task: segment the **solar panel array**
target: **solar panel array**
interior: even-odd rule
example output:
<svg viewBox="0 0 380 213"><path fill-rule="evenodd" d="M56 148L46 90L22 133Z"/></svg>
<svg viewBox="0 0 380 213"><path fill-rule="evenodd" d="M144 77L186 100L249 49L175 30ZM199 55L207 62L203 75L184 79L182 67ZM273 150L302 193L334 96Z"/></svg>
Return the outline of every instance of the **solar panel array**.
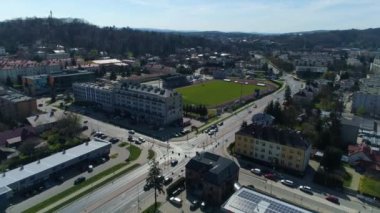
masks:
<svg viewBox="0 0 380 213"><path fill-rule="evenodd" d="M239 198L244 198L242 199L235 199L233 203L231 206L244 212L262 212L263 208L265 213L281 213L285 212L290 213L304 213L308 211L300 210L296 207L283 202L268 198L265 196L261 196L258 194L243 190L238 195ZM270 205L265 205L265 204L269 204ZM246 201L248 200L249 202Z"/></svg>

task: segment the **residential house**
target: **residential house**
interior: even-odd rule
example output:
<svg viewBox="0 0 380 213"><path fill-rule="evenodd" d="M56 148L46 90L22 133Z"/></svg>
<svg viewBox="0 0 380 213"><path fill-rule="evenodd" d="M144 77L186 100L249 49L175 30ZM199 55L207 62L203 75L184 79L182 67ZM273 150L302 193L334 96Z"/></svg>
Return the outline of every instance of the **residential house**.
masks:
<svg viewBox="0 0 380 213"><path fill-rule="evenodd" d="M373 175L380 176L380 152L378 147L376 147L370 146L365 143L361 143L363 144L353 145L349 145L348 150L348 152L349 164L353 166L359 166L366 169L365 170L366 172L371 174Z"/></svg>
<svg viewBox="0 0 380 213"><path fill-rule="evenodd" d="M205 201L209 204L214 205L219 205L223 203L234 191L234 183L238 182L239 169L238 165L234 161L212 153L208 152L197 153L186 165L186 186L187 192L194 195L200 199Z"/></svg>

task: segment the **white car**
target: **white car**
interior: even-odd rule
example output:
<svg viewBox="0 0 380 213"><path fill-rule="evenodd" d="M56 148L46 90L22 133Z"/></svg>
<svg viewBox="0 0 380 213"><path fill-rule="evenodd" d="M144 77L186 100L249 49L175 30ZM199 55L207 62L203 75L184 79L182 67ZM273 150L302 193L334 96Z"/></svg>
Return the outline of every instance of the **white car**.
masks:
<svg viewBox="0 0 380 213"><path fill-rule="evenodd" d="M250 171L255 174L257 175L261 175L262 173L260 169L256 168L252 169Z"/></svg>
<svg viewBox="0 0 380 213"><path fill-rule="evenodd" d="M300 187L299 185L299 189L304 192L307 193L312 194L312 192L311 187L307 186L306 186L301 185Z"/></svg>
<svg viewBox="0 0 380 213"><path fill-rule="evenodd" d="M294 186L294 182L290 180L286 180L284 179L280 181L281 183L287 186L292 187Z"/></svg>
<svg viewBox="0 0 380 213"><path fill-rule="evenodd" d="M176 197L170 197L169 201L174 204L179 205L183 204L182 203L182 200L180 198Z"/></svg>

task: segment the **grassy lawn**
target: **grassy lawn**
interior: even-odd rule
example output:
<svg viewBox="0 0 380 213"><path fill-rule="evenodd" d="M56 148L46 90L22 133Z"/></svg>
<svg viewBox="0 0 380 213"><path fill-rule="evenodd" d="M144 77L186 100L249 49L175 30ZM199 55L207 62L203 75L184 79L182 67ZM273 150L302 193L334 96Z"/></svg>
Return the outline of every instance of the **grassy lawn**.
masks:
<svg viewBox="0 0 380 213"><path fill-rule="evenodd" d="M359 192L372 196L374 196L378 198L380 198L380 179L376 179L365 176L364 176L360 179L359 188Z"/></svg>
<svg viewBox="0 0 380 213"><path fill-rule="evenodd" d="M136 146L131 144L127 149L129 150L130 154L130 155L128 159L129 161L133 161L137 159L139 158L137 157L139 157L141 153L141 149L140 148Z"/></svg>
<svg viewBox="0 0 380 213"><path fill-rule="evenodd" d="M128 143L127 142L123 142L118 145L120 147L125 147Z"/></svg>
<svg viewBox="0 0 380 213"><path fill-rule="evenodd" d="M147 156L148 160L154 159L153 158L155 157L155 152L153 150L149 149L148 152L148 158Z"/></svg>
<svg viewBox="0 0 380 213"><path fill-rule="evenodd" d="M154 208L154 202L152 205L143 211L143 213L155 213ZM162 203L161 202L157 202L157 210L161 205Z"/></svg>
<svg viewBox="0 0 380 213"><path fill-rule="evenodd" d="M78 185L76 185L60 193L55 195L44 201L24 211L26 213L37 212L60 200L81 189L92 184L102 178L128 165L127 163L120 163L90 178ZM112 176L99 183L88 189L71 198L55 207L49 212L52 212L60 208L89 193L122 175L125 174L139 166L139 164L133 164L132 166L128 167Z"/></svg>
<svg viewBox="0 0 380 213"><path fill-rule="evenodd" d="M213 80L204 83L185 87L176 89L183 97L184 104L195 104L197 105L202 104L208 106L213 106L225 103L226 102L235 100L239 98L242 93L242 96L252 95L255 93L255 89L262 89L263 87L256 86L251 84L247 85L238 83L231 82L227 82L220 80Z"/></svg>

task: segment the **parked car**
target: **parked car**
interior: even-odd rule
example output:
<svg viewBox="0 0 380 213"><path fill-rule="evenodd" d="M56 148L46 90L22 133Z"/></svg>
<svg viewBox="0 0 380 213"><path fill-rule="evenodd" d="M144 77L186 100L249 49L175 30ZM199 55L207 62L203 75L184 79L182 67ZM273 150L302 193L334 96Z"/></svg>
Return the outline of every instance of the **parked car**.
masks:
<svg viewBox="0 0 380 213"><path fill-rule="evenodd" d="M205 210L206 206L206 202L204 201L202 201L200 205L200 209L203 210Z"/></svg>
<svg viewBox="0 0 380 213"><path fill-rule="evenodd" d="M325 199L336 204L340 204L339 201L340 200L336 197L330 195L325 198Z"/></svg>
<svg viewBox="0 0 380 213"><path fill-rule="evenodd" d="M277 181L277 178L275 174L269 173L267 174L265 174L264 177L273 181Z"/></svg>
<svg viewBox="0 0 380 213"><path fill-rule="evenodd" d="M74 185L77 185L85 181L87 179L85 177L81 176L82 177L78 177L74 182Z"/></svg>
<svg viewBox="0 0 380 213"><path fill-rule="evenodd" d="M135 135L135 131L133 130L129 130L128 133L133 135L134 133Z"/></svg>
<svg viewBox="0 0 380 213"><path fill-rule="evenodd" d="M173 167L177 165L178 164L178 160L174 159L172 160L171 161L171 166Z"/></svg>
<svg viewBox="0 0 380 213"><path fill-rule="evenodd" d="M109 141L112 143L116 143L119 142L119 139L115 138L111 138Z"/></svg>
<svg viewBox="0 0 380 213"><path fill-rule="evenodd" d="M283 185L285 185L289 187L294 187L295 183L293 181L289 180L286 180L284 179L280 181Z"/></svg>
<svg viewBox="0 0 380 213"><path fill-rule="evenodd" d="M223 122L221 122L217 125L222 126L223 124Z"/></svg>
<svg viewBox="0 0 380 213"><path fill-rule="evenodd" d="M261 175L262 173L260 169L256 168L252 169L250 171L255 174L257 175Z"/></svg>
<svg viewBox="0 0 380 213"><path fill-rule="evenodd" d="M137 139L142 143L144 143L146 140L144 138L140 137Z"/></svg>
<svg viewBox="0 0 380 213"><path fill-rule="evenodd" d="M313 194L313 191L312 193L311 187L302 185L298 187L300 188L299 189L304 192L309 194Z"/></svg>
<svg viewBox="0 0 380 213"><path fill-rule="evenodd" d="M191 211L195 211L198 207L199 209L200 203L198 200L193 200L191 203L190 208Z"/></svg>
<svg viewBox="0 0 380 213"><path fill-rule="evenodd" d="M182 200L180 198L176 197L170 197L169 201L173 204L176 205L181 206L182 204Z"/></svg>
<svg viewBox="0 0 380 213"><path fill-rule="evenodd" d="M88 126L83 126L82 129L82 131L84 131L88 129Z"/></svg>
<svg viewBox="0 0 380 213"><path fill-rule="evenodd" d="M87 172L92 172L93 170L93 165L89 165L87 170L89 171Z"/></svg>
<svg viewBox="0 0 380 213"><path fill-rule="evenodd" d="M163 181L164 185L166 185L170 184L173 180L173 178L171 177L165 177Z"/></svg>
<svg viewBox="0 0 380 213"><path fill-rule="evenodd" d="M145 187L143 188L145 192L146 191L147 191L151 189L153 187L151 185L147 184L143 186Z"/></svg>

